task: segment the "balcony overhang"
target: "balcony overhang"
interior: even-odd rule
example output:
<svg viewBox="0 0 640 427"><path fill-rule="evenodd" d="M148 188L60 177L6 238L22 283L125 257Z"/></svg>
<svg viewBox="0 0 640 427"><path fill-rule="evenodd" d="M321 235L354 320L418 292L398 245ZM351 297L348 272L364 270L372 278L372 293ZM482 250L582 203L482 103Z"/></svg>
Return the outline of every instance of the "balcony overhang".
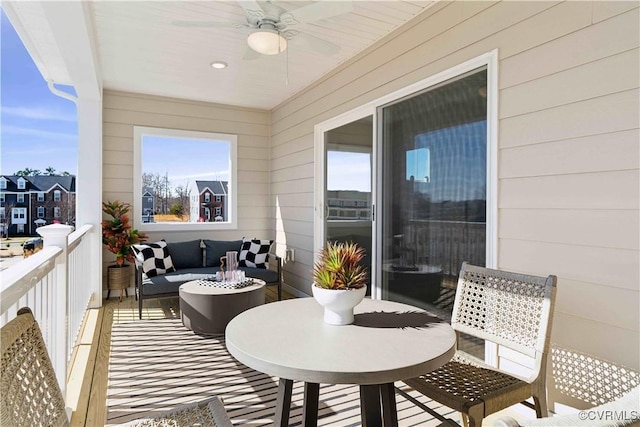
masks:
<svg viewBox="0 0 640 427"><path fill-rule="evenodd" d="M2 3L4 10L44 79L53 83L73 86L78 96L86 99L101 100L102 83L92 21L88 2L26 2L10 1Z"/></svg>

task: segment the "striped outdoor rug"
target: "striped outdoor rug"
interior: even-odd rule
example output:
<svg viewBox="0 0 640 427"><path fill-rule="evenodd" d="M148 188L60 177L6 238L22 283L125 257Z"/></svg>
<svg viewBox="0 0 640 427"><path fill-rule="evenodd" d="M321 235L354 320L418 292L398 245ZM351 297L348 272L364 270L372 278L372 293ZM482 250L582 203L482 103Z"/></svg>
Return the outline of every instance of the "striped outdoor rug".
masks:
<svg viewBox="0 0 640 427"><path fill-rule="evenodd" d="M220 396L235 426L273 425L278 379L253 370L239 363L227 352L223 336L205 337L197 335L183 327L180 319L163 319L113 324L109 368L109 382L107 396L107 425L117 424L170 409L182 403L194 402L213 395ZM322 385L320 393L319 426L360 426L359 388L352 385ZM397 403L400 426L437 426L440 422L398 393ZM303 383L295 382L294 386L290 425L301 425L302 415ZM422 396L400 383L396 383L397 387L448 418L458 419L457 415Z"/></svg>

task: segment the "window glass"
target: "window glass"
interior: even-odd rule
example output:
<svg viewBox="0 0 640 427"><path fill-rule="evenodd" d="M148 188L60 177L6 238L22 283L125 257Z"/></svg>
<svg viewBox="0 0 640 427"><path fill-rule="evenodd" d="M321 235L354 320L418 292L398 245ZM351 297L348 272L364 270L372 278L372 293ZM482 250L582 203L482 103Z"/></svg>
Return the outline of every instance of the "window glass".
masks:
<svg viewBox="0 0 640 427"><path fill-rule="evenodd" d="M54 191L54 201L60 201L61 199L61 192L59 190L55 190L57 191Z"/></svg>
<svg viewBox="0 0 640 427"><path fill-rule="evenodd" d="M38 207L37 210L37 217L39 218L43 218L45 215L45 208L43 207Z"/></svg>
<svg viewBox="0 0 640 427"><path fill-rule="evenodd" d="M60 216L60 208L58 207L54 207L54 217L56 218L60 218L61 214Z"/></svg>
<svg viewBox="0 0 640 427"><path fill-rule="evenodd" d="M45 194L41 192L40 191L37 195L37 201L44 201L45 199Z"/></svg>
<svg viewBox="0 0 640 427"><path fill-rule="evenodd" d="M17 197L17 202L20 203L24 203L24 194L18 194Z"/></svg>
<svg viewBox="0 0 640 427"><path fill-rule="evenodd" d="M152 219L144 215L144 207L142 203L134 204L134 224L143 231L164 230L236 229L236 182L237 136L233 135L153 128L135 127L134 173L138 181L134 189L137 195L134 199L142 201L142 191L149 192L154 202L154 214ZM212 213L213 206L211 199L211 194L223 194L226 201L217 221Z"/></svg>
<svg viewBox="0 0 640 427"><path fill-rule="evenodd" d="M488 119L487 96L487 70L482 69L448 81L379 109L382 119L382 264L382 297L450 315L459 272L463 261L485 266L487 246L487 123ZM481 359L484 355L483 342L465 339L458 344Z"/></svg>

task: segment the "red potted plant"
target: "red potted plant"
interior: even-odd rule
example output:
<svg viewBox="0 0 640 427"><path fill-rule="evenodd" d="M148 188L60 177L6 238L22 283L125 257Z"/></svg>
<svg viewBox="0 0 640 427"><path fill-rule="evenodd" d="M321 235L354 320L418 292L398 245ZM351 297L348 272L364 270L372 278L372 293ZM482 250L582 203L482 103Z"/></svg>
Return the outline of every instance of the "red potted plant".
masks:
<svg viewBox="0 0 640 427"><path fill-rule="evenodd" d="M131 207L129 203L126 203L116 200L112 202L103 202L103 212L111 217L111 219L102 221L102 240L109 251L116 255L115 265L108 267L108 290L107 299L111 290L119 290L121 299L123 288L126 292L130 282L131 272L131 265L125 262L135 263L135 259L131 246L144 241L148 236L131 227L128 213Z"/></svg>

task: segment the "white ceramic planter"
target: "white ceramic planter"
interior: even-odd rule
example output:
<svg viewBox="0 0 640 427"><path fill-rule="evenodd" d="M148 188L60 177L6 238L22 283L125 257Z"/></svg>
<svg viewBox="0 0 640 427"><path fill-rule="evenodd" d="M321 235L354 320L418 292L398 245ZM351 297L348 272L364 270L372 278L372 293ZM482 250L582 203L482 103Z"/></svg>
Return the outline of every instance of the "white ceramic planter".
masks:
<svg viewBox="0 0 640 427"><path fill-rule="evenodd" d="M366 286L358 289L341 290L327 289L318 287L314 284L312 287L312 292L315 299L320 305L324 307L324 322L333 325L347 325L354 323L354 307L362 301L366 293Z"/></svg>

